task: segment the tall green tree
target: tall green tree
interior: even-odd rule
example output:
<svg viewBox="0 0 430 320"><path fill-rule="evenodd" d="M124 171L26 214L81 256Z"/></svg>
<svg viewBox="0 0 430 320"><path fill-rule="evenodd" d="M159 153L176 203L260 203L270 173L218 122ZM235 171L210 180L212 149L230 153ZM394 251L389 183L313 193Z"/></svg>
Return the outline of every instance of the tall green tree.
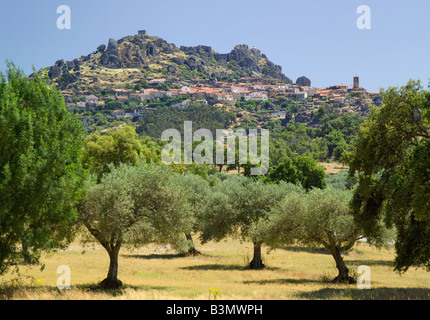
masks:
<svg viewBox="0 0 430 320"><path fill-rule="evenodd" d="M28 259L37 259L42 250L50 250L67 244L73 238L73 225L77 217L75 205L83 195L85 172L81 166L83 134L81 126L77 119L67 110L61 93L47 84L47 79L34 73L30 79L20 69L9 63L5 74L0 74L0 274L4 273L11 265L15 265L21 257L21 248L23 248Z"/></svg>
<svg viewBox="0 0 430 320"><path fill-rule="evenodd" d="M179 188L177 184L172 182L172 176L171 171L164 167L154 165L150 166L143 163L136 166L129 164L122 164L103 176L100 183L90 187L86 199L79 204L80 220L85 226L93 237L103 246L109 255L110 261L107 277L100 284L103 289L115 289L121 287L122 283L118 278L118 260L120 248L124 245L140 246L149 243L154 243L172 244L178 247L184 247L186 243L182 235L184 231L193 228L187 215L190 210L185 200L185 189Z"/></svg>
<svg viewBox="0 0 430 320"><path fill-rule="evenodd" d="M383 101L383 106L373 110L362 126L355 142L353 150L345 156L345 160L349 163L351 175L358 174L359 178L359 184L354 193L353 206L356 220L364 229L367 236L381 238L384 224L388 226L394 226L397 231L395 269L400 272L405 271L412 265L422 265L430 269L430 194L430 93L422 87L421 82L412 80L400 88L394 87L382 91Z"/></svg>
<svg viewBox="0 0 430 320"><path fill-rule="evenodd" d="M272 165L269 170L266 177L264 179L269 182L273 182L277 183L283 181L295 184L299 184L308 191L313 187L318 188L325 188L326 185L325 180L325 172L323 167L319 166L315 160L308 156L295 156L283 156L278 160L276 164Z"/></svg>
<svg viewBox="0 0 430 320"><path fill-rule="evenodd" d="M97 176L98 181L100 181L103 174L110 172L110 166L111 164L116 167L123 163L126 163L135 165L138 161L139 156L142 154L148 156L148 160L154 156L149 147L149 145L142 146L138 136L133 127L127 126L101 136L99 132L92 133L85 138L84 149L83 166L88 169Z"/></svg>

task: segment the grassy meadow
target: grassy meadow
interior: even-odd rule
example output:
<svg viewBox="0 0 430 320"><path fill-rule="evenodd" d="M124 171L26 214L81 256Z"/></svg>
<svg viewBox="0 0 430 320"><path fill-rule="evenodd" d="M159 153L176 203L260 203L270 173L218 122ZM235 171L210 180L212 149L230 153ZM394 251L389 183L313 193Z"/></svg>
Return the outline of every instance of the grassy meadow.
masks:
<svg viewBox="0 0 430 320"><path fill-rule="evenodd" d="M105 278L108 268L108 256L104 249L97 245L83 248L79 243L71 245L67 250L44 255L40 261L45 267L41 272L41 265L30 266L20 265L20 281L12 281L15 275L9 274L0 279L0 299L79 300L104 299L158 299L167 300L171 299L184 300L192 299L205 300L209 299L209 288L219 289L218 300L315 299L430 299L430 274L422 269L410 269L406 274L400 275L393 271L394 249L377 249L364 243L357 245L344 259L353 274L359 265L368 265L371 270L371 289L359 290L356 285L342 285L329 283L337 274L333 258L321 249L308 249L297 246L293 246L268 252L264 250L263 258L267 268L263 270L252 270L246 267L252 257L252 245L231 239L217 243L213 242L196 246L204 255L195 257L185 257L167 247L150 245L134 250L121 249L119 261L119 279L124 282L123 290L101 291L96 285ZM59 265L68 265L71 270L71 290L57 290L56 283L59 276L56 272Z"/></svg>

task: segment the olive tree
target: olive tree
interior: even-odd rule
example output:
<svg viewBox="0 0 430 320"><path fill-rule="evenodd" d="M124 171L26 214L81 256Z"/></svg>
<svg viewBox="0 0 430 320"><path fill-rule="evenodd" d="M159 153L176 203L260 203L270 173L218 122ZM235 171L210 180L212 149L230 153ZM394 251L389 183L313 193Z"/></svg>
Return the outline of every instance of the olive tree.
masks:
<svg viewBox="0 0 430 320"><path fill-rule="evenodd" d="M236 237L253 242L254 254L249 266L253 269L259 269L264 268L261 253L262 246L265 241L265 228L260 229L260 224L264 224L268 218L270 210L277 203L282 200L285 194L282 185L270 184L266 184L260 180L238 176L234 176L216 184L211 193L206 207L202 229L201 238L203 243L212 240L219 241L228 236Z"/></svg>
<svg viewBox="0 0 430 320"><path fill-rule="evenodd" d="M306 206L306 192L302 187L289 183L280 183L284 190L285 197L271 208L268 219L261 227L260 233L264 234L266 244L272 248L282 248L297 241L300 237L302 231L303 231L302 227Z"/></svg>
<svg viewBox="0 0 430 320"><path fill-rule="evenodd" d="M338 274L333 281L339 283L353 283L354 279L350 276L349 271L342 257L342 253L346 252L352 248L362 237L359 228L356 224L350 208L350 202L352 197L352 193L348 191L328 189L322 190L316 189L311 190L307 195L305 211L298 240L303 244L309 246L322 246L331 253L336 263Z"/></svg>
<svg viewBox="0 0 430 320"><path fill-rule="evenodd" d="M192 174L182 175L177 173L172 180L181 188L185 188L184 199L188 205L189 211L187 212L187 216L191 223L189 225L191 229L183 230L188 243L188 246L186 254L190 256L195 256L201 254L196 248L191 234L198 232L201 228L206 201L208 200L210 189L209 182L198 175Z"/></svg>
<svg viewBox="0 0 430 320"><path fill-rule="evenodd" d="M165 244L169 243L178 246L185 245L185 241L182 236L183 231L191 228L187 214L190 210L185 199L184 189L179 188L177 184L172 183L172 175L169 169L161 166L150 166L142 163L136 166L123 164L111 169L110 173L104 175L100 183L90 187L86 199L79 204L80 219L91 234L106 250L110 259L108 275L101 283L101 287L107 289L119 288L122 284L118 277L118 255L123 244L138 246L153 242Z"/></svg>

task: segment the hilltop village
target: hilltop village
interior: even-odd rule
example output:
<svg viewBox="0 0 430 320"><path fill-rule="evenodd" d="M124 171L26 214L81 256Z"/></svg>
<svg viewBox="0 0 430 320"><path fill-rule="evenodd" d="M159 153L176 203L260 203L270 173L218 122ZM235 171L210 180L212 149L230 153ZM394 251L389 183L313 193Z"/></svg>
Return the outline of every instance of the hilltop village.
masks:
<svg viewBox="0 0 430 320"><path fill-rule="evenodd" d="M256 101L255 113L260 111L267 101L275 103L280 101L294 103L299 109L296 117L299 122L306 122L306 115L311 116L322 105L334 105L340 114L346 112L366 115L370 104L380 105L381 99L379 92L368 92L359 85L359 77L355 76L350 87L344 84L337 85L326 88L316 88L310 86L310 80L303 81L308 85L283 83L276 79L242 78L236 82L217 81L202 79L192 79L188 81L179 80L172 78L165 78L144 80L138 85L132 88L117 88L109 90L104 90L98 95L93 94L79 97L70 97L66 99L68 107L78 114L93 109L100 111L109 111L114 119L128 118L132 121L136 121L147 112L153 111L157 101L168 100L180 108L184 108L189 104L194 103L227 106L233 106L238 101ZM281 107L266 111L274 118L285 118L285 112Z"/></svg>

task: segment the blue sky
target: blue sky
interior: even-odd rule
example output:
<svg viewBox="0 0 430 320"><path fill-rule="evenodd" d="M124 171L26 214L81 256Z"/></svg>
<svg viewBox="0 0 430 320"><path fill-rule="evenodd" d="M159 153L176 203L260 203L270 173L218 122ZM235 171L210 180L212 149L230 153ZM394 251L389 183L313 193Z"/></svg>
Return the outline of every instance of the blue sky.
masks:
<svg viewBox="0 0 430 320"><path fill-rule="evenodd" d="M107 44L109 38L119 39L124 36L136 34L137 30L144 29L151 35L159 36L178 46L208 45L220 53L230 52L236 44L247 44L251 47L256 46L273 62L282 66L284 73L294 81L300 76L304 75L311 79L313 86L322 87L338 84L351 84L354 75L360 76L360 85L370 91L377 91L382 87L403 85L410 79L421 79L427 87L430 77L430 0L399 1L395 0L312 0L306 1L272 0L259 1L251 0L221 0L217 1L199 0L123 1L79 0L64 0L10 1L2 0L0 8L0 71L5 69L5 60L10 59L29 74L33 64L37 69L54 64L59 59L71 60L94 51L101 44ZM359 30L355 24L359 16L356 12L359 5L368 5L371 10L371 30ZM56 25L59 15L55 12L59 5L68 5L71 10L71 30L59 30Z"/></svg>

